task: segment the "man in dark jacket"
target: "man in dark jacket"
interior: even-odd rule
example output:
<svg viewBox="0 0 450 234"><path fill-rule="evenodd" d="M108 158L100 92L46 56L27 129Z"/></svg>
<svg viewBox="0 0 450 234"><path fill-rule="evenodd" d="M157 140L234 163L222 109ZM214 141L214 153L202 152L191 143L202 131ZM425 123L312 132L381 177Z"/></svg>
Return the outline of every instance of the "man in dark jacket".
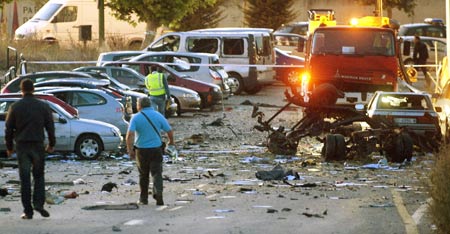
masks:
<svg viewBox="0 0 450 234"><path fill-rule="evenodd" d="M428 57L429 57L428 53L428 49L426 45L422 42L421 43L420 37L416 35L414 39L414 48L413 57L415 64L416 65L426 65ZM422 70L422 71L425 77L426 85L426 90L428 91L432 91L430 90L431 86L431 79L428 75L427 70L428 69L424 66L419 68L418 70Z"/></svg>
<svg viewBox="0 0 450 234"><path fill-rule="evenodd" d="M8 158L14 153L14 140L16 143L16 147L21 185L21 200L25 212L21 215L22 219L32 219L33 215L33 208L37 211L44 217L48 217L51 215L44 209L45 195L45 180L44 176L45 158L45 151L52 152L55 144L55 131L51 108L45 103L35 98L33 94L34 89L33 82L29 79L24 79L20 85L23 98L15 103L9 108L5 124L5 138ZM34 181L33 207L31 203L31 182L30 178L31 168ZM45 149L44 144L45 136L44 129L47 131L49 143Z"/></svg>

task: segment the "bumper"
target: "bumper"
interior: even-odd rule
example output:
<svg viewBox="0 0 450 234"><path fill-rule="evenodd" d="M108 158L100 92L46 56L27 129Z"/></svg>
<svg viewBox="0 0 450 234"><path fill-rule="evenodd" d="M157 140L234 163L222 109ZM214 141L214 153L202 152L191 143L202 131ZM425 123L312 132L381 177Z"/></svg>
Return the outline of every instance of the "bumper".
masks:
<svg viewBox="0 0 450 234"><path fill-rule="evenodd" d="M121 136L110 136L106 137L102 137L102 139L104 147L104 151L113 151L118 150L119 147L123 139Z"/></svg>

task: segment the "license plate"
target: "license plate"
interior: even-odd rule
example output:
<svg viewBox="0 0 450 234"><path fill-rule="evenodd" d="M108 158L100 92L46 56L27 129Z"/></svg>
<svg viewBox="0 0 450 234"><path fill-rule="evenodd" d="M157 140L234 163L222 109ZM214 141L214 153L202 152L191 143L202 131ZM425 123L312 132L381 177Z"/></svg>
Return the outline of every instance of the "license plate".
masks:
<svg viewBox="0 0 450 234"><path fill-rule="evenodd" d="M394 118L394 122L398 124L414 124L418 121L414 118Z"/></svg>

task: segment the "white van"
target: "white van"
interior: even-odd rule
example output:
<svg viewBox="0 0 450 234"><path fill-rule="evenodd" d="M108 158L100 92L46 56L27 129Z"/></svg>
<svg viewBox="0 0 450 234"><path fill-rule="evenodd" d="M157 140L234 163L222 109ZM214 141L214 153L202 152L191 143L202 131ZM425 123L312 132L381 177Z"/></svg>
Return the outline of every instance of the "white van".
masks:
<svg viewBox="0 0 450 234"><path fill-rule="evenodd" d="M90 42L98 43L99 35L99 13L97 5L97 1L89 0L50 0L29 20L18 28L15 32L15 39L19 40L27 38L52 42L56 42L61 45L69 45L80 42ZM139 23L134 27L126 21L119 20L112 16L109 8L105 7L104 21L105 37L105 41L111 38L124 41L129 46L133 46L139 48L143 41L145 36L146 23Z"/></svg>
<svg viewBox="0 0 450 234"><path fill-rule="evenodd" d="M274 65L273 43L271 35L272 29L256 28L216 28L214 29L206 29L183 32L175 32L165 34L156 40L147 47L147 51L165 51L188 52L196 52L213 53L218 55L223 66L229 77L236 85L233 89L234 93L238 94L244 91L250 94L257 93L260 89L262 84L266 84L274 82L274 72L272 66L259 66L262 65Z"/></svg>

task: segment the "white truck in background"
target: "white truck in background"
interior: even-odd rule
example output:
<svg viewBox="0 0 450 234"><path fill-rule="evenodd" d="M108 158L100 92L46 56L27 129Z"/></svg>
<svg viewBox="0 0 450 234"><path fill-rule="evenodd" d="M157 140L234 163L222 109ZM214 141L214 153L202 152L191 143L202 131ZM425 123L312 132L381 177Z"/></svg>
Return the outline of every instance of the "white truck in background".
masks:
<svg viewBox="0 0 450 234"><path fill-rule="evenodd" d="M18 28L15 32L15 39L18 40L28 39L39 40L58 43L60 45L70 45L82 42L87 43L91 42L98 43L99 37L99 13L97 1L91 0L50 0L29 20ZM146 28L146 24L141 22L134 26L125 21L119 20L114 17L108 7L105 7L104 20L105 42L115 42L123 43L133 48L139 48L144 40Z"/></svg>

